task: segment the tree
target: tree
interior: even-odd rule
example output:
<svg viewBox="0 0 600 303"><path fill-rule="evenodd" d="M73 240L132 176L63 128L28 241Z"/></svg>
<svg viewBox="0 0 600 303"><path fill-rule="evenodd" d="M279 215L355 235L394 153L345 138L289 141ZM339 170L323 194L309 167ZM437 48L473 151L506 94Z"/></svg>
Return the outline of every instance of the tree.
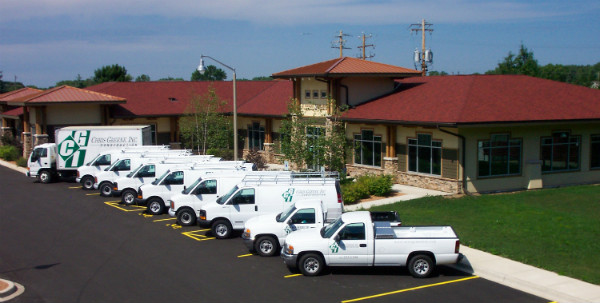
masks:
<svg viewBox="0 0 600 303"><path fill-rule="evenodd" d="M93 80L90 78L83 80L80 74L78 74L76 79L74 80L64 80L57 82L56 82L55 86L57 87L59 86L66 85L78 88L84 88L95 84Z"/></svg>
<svg viewBox="0 0 600 303"><path fill-rule="evenodd" d="M328 100L329 106L332 110L331 115L325 118L309 117L304 117L299 102L292 100L288 105L288 115L287 119L283 120L280 130L282 138L280 147L280 152L284 155L284 159L288 160L300 168L308 167L306 168L318 170L322 166L329 171L337 171L343 173L345 166L345 156L349 148L345 135L345 127L344 123L340 121L341 109L335 105L335 100Z"/></svg>
<svg viewBox="0 0 600 303"><path fill-rule="evenodd" d="M200 96L195 96L191 101L185 115L180 119L180 131L185 145L197 149L200 153L205 154L211 150L221 150L225 149L229 150L233 144L233 129L231 121L221 113L227 103L219 99L213 87L204 95Z"/></svg>
<svg viewBox="0 0 600 303"><path fill-rule="evenodd" d="M169 77L159 79L159 81L185 81L184 79L180 77L176 78L174 78L170 76L167 76Z"/></svg>
<svg viewBox="0 0 600 303"><path fill-rule="evenodd" d="M432 71L428 72L428 75L431 76L444 76L448 75L448 73L444 71L439 72L437 71Z"/></svg>
<svg viewBox="0 0 600 303"><path fill-rule="evenodd" d="M513 74L526 75L535 77L539 76L539 71L540 69L537 61L534 57L533 52L528 51L526 47L522 43L518 54L516 55L509 51L508 56L504 58L493 71L486 72L486 74Z"/></svg>
<svg viewBox="0 0 600 303"><path fill-rule="evenodd" d="M132 76L128 74L126 68L117 64L108 66L108 65L95 70L94 73L93 81L97 84L105 82L128 82L132 80Z"/></svg>
<svg viewBox="0 0 600 303"><path fill-rule="evenodd" d="M148 75L144 74L143 74L136 77L135 82L147 82L151 81L150 77Z"/></svg>
<svg viewBox="0 0 600 303"><path fill-rule="evenodd" d="M201 74L198 70L196 70L192 73L191 77L191 81L221 81L226 79L227 77L226 72L221 69L213 65L208 65L206 68L205 72Z"/></svg>

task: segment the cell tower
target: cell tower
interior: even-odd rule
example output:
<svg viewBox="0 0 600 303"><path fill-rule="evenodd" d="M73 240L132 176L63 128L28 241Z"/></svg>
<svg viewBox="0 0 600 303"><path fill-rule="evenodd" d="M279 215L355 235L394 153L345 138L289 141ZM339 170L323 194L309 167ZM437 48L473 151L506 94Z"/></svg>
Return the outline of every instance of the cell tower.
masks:
<svg viewBox="0 0 600 303"><path fill-rule="evenodd" d="M422 35L422 48L420 52L418 48L414 50L414 59L415 65L420 64L421 66L422 76L426 76L427 72L427 65L433 63L433 54L430 49L426 49L425 38L425 32L433 32L433 27L432 29L433 24L427 23L424 18L420 24L411 24L410 27L411 32L417 32L421 31Z"/></svg>

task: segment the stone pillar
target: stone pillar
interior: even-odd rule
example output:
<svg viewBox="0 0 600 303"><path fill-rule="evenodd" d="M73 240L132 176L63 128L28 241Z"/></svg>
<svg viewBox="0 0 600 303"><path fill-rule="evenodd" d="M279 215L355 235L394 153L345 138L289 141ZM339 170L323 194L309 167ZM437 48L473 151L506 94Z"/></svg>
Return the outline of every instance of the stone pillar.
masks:
<svg viewBox="0 0 600 303"><path fill-rule="evenodd" d="M31 132L24 132L22 133L23 139L22 137L23 147L23 156L26 160L28 158L32 151L33 147L32 136Z"/></svg>
<svg viewBox="0 0 600 303"><path fill-rule="evenodd" d="M34 147L43 144L48 143L48 135L46 134L35 134L33 140Z"/></svg>
<svg viewBox="0 0 600 303"><path fill-rule="evenodd" d="M274 144L272 143L264 143L263 160L264 158L265 163L274 163L275 159Z"/></svg>
<svg viewBox="0 0 600 303"><path fill-rule="evenodd" d="M396 157L385 157L384 156L382 166L384 175L391 175L393 178L394 183L396 183L398 178L397 179L398 163L398 158Z"/></svg>

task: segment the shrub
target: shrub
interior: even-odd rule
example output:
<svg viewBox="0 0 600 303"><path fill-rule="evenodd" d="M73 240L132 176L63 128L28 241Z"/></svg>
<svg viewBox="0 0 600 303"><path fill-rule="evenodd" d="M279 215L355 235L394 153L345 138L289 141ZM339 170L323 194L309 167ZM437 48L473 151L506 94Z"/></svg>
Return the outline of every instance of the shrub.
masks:
<svg viewBox="0 0 600 303"><path fill-rule="evenodd" d="M264 159L259 151L255 150L250 150L247 154L245 158L245 160L256 165L257 169L262 169L266 167L266 165Z"/></svg>
<svg viewBox="0 0 600 303"><path fill-rule="evenodd" d="M392 176L388 175L383 175L374 179L369 190L370 194L377 196L384 196L388 195L391 191L392 185L393 185Z"/></svg>
<svg viewBox="0 0 600 303"><path fill-rule="evenodd" d="M212 148L207 150L207 154L212 155L216 157L220 157L224 160L232 160L233 158L233 150L222 148Z"/></svg>
<svg viewBox="0 0 600 303"><path fill-rule="evenodd" d="M359 177L353 182L342 183L342 194L344 203L349 205L357 203L361 199L367 198L371 195L380 196L385 196L390 193L393 184L391 176L387 175L376 176L374 175L364 175Z"/></svg>
<svg viewBox="0 0 600 303"><path fill-rule="evenodd" d="M21 157L16 160L16 165L20 166L21 167L27 167L27 159L26 159L22 157Z"/></svg>
<svg viewBox="0 0 600 303"><path fill-rule="evenodd" d="M5 146L1 146L0 149L0 158L1 158L7 161L13 161L19 158L19 153L16 147L11 145L7 145Z"/></svg>

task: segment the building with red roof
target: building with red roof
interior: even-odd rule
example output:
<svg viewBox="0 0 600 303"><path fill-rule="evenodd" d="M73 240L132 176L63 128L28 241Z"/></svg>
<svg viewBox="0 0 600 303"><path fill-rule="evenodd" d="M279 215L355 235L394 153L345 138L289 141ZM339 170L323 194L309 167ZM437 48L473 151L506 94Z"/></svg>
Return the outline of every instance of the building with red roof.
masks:
<svg viewBox="0 0 600 303"><path fill-rule="evenodd" d="M374 62L344 57L295 68L273 74L274 81L237 81L238 132L244 140L243 151L258 150L270 162L276 162L282 157L275 152L281 138L279 133L283 121L288 118L287 105L292 102L301 107L303 115L316 119L315 128L322 128L324 134L336 106L346 109L339 118L345 123L347 140L355 147L347 158L347 172L350 176L365 173L392 174L399 183L456 193L504 191L600 182L600 90L520 75L479 75L422 77L420 71ZM220 111L225 115L232 114L233 86L231 81L171 82L116 82L104 83L81 90L68 87L59 87L48 91L24 92L0 95L0 104L22 105L29 120L35 119L35 127L24 127L35 133L47 134L53 128L67 125L104 124L108 125L149 124L154 128L156 144L179 143L179 121L189 110L195 98L206 95L211 89L225 104ZM2 118L19 116L19 109L6 109Z"/></svg>

